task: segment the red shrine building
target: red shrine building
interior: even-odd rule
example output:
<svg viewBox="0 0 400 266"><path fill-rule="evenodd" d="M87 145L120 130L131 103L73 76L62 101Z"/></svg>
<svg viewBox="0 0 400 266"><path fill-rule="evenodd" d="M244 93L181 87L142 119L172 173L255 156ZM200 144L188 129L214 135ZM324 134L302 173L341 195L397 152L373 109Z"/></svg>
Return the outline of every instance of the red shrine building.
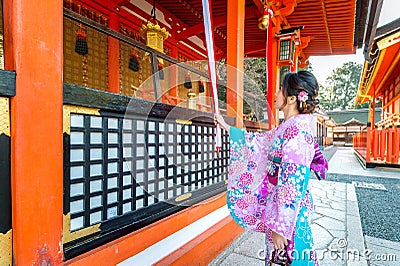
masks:
<svg viewBox="0 0 400 266"><path fill-rule="evenodd" d="M113 265L126 262L132 265L207 264L244 231L233 222L226 208L226 187L229 146L227 134L222 134L222 150L215 156L213 119L205 41L202 0L74 0L54 1L6 0L1 2L0 97L0 265ZM266 58L268 74L266 94L258 98L272 107L275 93L283 73L307 66L309 57L319 55L353 54L368 40L371 61L365 64L359 102L381 96L384 102L384 122L398 110L398 69L392 66L398 62L398 45L382 44L382 39L397 34L386 29L373 40L370 36L370 25L379 15L379 0L326 0L318 1L296 0L209 0L212 12L215 58L226 90L221 110L230 124L251 129L270 128L279 115L270 109L261 109L267 114L264 123L243 120L246 83L242 75L244 58ZM369 128L369 134L375 130L392 130L383 122ZM388 55L397 56L397 61L385 61Z"/></svg>
<svg viewBox="0 0 400 266"><path fill-rule="evenodd" d="M365 54L366 58L356 100L356 104L369 103L370 118L367 128L353 138L353 145L357 154L366 167L382 166L393 167L400 167L400 105L400 18L376 29L375 33L366 49ZM374 117L377 99L382 103L382 110L380 118Z"/></svg>

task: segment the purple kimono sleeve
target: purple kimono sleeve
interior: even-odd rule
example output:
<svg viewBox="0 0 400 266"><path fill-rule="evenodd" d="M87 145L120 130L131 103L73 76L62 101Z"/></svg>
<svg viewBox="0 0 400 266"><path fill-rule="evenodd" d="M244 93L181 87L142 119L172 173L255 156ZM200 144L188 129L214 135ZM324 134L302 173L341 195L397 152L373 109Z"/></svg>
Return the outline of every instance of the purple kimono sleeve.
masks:
<svg viewBox="0 0 400 266"><path fill-rule="evenodd" d="M328 169L328 163L324 157L319 147L319 145L316 141L314 144L315 155L312 162L310 167L314 172L316 176L319 180L325 180L326 178L326 173Z"/></svg>
<svg viewBox="0 0 400 266"><path fill-rule="evenodd" d="M314 148L314 140L309 130L299 129L294 125L285 130L283 137L282 150L282 161L279 168L278 175L278 183L273 192L268 195L267 202L263 216L267 227L286 238L291 240L295 227L297 218L300 208L300 204L305 195L310 175L310 165L315 153Z"/></svg>
<svg viewBox="0 0 400 266"><path fill-rule="evenodd" d="M266 174L266 167L267 159L266 153L273 133L272 131L260 133L250 132L240 129L231 127L230 134L230 161L228 178L227 197L227 205L231 215L237 224L247 229L260 232L266 232L266 228L265 223L261 219L262 210L265 206L267 190L268 190L268 179L265 178Z"/></svg>

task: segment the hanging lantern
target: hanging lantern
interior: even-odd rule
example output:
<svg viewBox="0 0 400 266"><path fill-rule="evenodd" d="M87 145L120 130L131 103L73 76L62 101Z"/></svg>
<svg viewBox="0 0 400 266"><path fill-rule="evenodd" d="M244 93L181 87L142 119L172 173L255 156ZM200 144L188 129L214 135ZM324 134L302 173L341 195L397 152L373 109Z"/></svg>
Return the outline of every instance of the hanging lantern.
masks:
<svg viewBox="0 0 400 266"><path fill-rule="evenodd" d="M75 52L81 55L87 55L88 53L88 46L87 41L86 32L81 23L80 25L79 23L79 27L76 34Z"/></svg>
<svg viewBox="0 0 400 266"><path fill-rule="evenodd" d="M297 27L286 29L281 30L277 35L279 37L278 48L278 62L282 65L292 65L295 60L295 51L296 39L299 40L300 38L300 30L304 28L304 26L301 26Z"/></svg>
<svg viewBox="0 0 400 266"><path fill-rule="evenodd" d="M164 52L163 47L163 43L166 38L167 38L169 33L167 31L164 27L162 29L157 23L155 24L148 22L147 25L143 24L142 27L140 31L142 35L143 38L146 39L146 45L158 51L163 53Z"/></svg>
<svg viewBox="0 0 400 266"><path fill-rule="evenodd" d="M204 93L205 92L205 88L204 83L202 80L199 80L199 93Z"/></svg>
<svg viewBox="0 0 400 266"><path fill-rule="evenodd" d="M159 78L160 80L164 80L164 75L163 66L161 62L159 60L158 63L158 72Z"/></svg>
<svg viewBox="0 0 400 266"><path fill-rule="evenodd" d="M293 60L294 52L294 41L293 41L291 36L283 38L281 38L279 40L279 62L281 63L285 63L290 64L290 61Z"/></svg>
<svg viewBox="0 0 400 266"><path fill-rule="evenodd" d="M139 70L139 65L138 56L136 51L132 50L130 57L129 62L128 68L135 72L138 72Z"/></svg>
<svg viewBox="0 0 400 266"><path fill-rule="evenodd" d="M188 72L185 76L185 80L184 85L185 88L190 89L192 88L192 84L190 75Z"/></svg>

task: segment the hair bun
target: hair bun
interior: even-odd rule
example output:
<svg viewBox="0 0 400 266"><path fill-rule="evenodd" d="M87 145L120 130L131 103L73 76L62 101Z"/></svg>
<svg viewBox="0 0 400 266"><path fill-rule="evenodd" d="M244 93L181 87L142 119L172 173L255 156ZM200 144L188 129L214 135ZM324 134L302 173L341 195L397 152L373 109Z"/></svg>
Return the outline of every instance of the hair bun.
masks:
<svg viewBox="0 0 400 266"><path fill-rule="evenodd" d="M307 71L299 71L298 73L294 73L290 72L286 73L283 80L283 92L284 96L295 96L297 100L297 108L300 113L312 113L320 102L317 98L319 89L318 83L315 77L311 72ZM299 97L303 100L301 102L298 98L302 91L306 93L308 97L305 100L304 97Z"/></svg>

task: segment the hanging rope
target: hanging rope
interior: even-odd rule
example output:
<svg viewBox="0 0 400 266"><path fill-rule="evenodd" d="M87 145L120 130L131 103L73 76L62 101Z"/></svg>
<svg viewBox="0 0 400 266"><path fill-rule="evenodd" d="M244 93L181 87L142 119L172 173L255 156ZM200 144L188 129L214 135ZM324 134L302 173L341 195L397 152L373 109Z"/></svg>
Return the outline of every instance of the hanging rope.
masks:
<svg viewBox="0 0 400 266"><path fill-rule="evenodd" d="M272 102L272 98L273 84L271 80L272 79L271 77L273 70L271 59L272 53L272 21L273 11L267 7L266 7L264 12L265 13L263 14L268 16L268 25L266 29L266 83L267 97L269 101L267 101L268 123L268 129L272 129L272 120L273 114L271 110Z"/></svg>
<svg viewBox="0 0 400 266"><path fill-rule="evenodd" d="M208 70L210 78L212 90L213 106L213 112L219 114L218 99L217 87L216 70L215 58L214 45L214 37L213 32L211 10L211 6L208 0L202 0L203 11L203 15L206 41L208 62ZM217 156L221 146L222 141L221 138L221 130L219 124L217 124L216 129L216 137L215 142L216 148L216 152Z"/></svg>
<svg viewBox="0 0 400 266"><path fill-rule="evenodd" d="M151 15L154 21L156 21L156 0L153 0L153 7L150 15Z"/></svg>

